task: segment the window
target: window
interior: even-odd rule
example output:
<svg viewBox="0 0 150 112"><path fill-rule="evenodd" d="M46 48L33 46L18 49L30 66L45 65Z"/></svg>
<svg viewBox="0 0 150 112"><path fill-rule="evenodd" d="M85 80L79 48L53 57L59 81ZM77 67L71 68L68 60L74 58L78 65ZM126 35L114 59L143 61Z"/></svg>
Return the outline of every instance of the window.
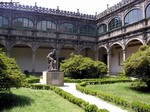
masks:
<svg viewBox="0 0 150 112"><path fill-rule="evenodd" d="M101 24L98 28L98 35L102 34L106 32L107 32L107 25L105 24Z"/></svg>
<svg viewBox="0 0 150 112"><path fill-rule="evenodd" d="M125 17L124 21L124 25L126 25L134 23L141 20L142 18L142 13L141 9L134 9L130 11Z"/></svg>
<svg viewBox="0 0 150 112"><path fill-rule="evenodd" d="M9 27L8 26L8 20L5 18L1 16L0 17L0 27L5 28Z"/></svg>
<svg viewBox="0 0 150 112"><path fill-rule="evenodd" d="M44 20L37 23L37 30L46 31L51 31L49 32L53 31L56 31L56 24L51 21L46 21Z"/></svg>
<svg viewBox="0 0 150 112"><path fill-rule="evenodd" d="M146 18L149 18L150 16L150 4L149 4L146 9Z"/></svg>
<svg viewBox="0 0 150 112"><path fill-rule="evenodd" d="M80 34L89 35L95 35L95 30L92 26L86 25L85 25L81 27L80 30Z"/></svg>
<svg viewBox="0 0 150 112"><path fill-rule="evenodd" d="M64 23L60 25L59 31L61 32L72 33L76 33L76 30L72 24L68 23Z"/></svg>
<svg viewBox="0 0 150 112"><path fill-rule="evenodd" d="M12 23L12 27L22 29L33 29L33 22L30 20L26 18L16 18L18 19L14 19Z"/></svg>
<svg viewBox="0 0 150 112"><path fill-rule="evenodd" d="M116 18L113 18L110 22L108 26L109 30L109 31L113 30L122 26L122 22L120 18L118 17L114 17Z"/></svg>

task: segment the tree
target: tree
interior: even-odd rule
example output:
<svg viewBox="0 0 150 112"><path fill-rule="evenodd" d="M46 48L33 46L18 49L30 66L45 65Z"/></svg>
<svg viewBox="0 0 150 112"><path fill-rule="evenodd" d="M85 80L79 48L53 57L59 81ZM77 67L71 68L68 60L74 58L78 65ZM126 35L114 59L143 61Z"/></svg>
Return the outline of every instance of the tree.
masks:
<svg viewBox="0 0 150 112"><path fill-rule="evenodd" d="M141 46L137 53L134 54L125 61L123 65L124 66L125 74L128 76L132 76L140 78L140 79L146 83L149 88L150 86L150 46Z"/></svg>
<svg viewBox="0 0 150 112"><path fill-rule="evenodd" d="M107 68L105 64L99 61L94 61L90 58L84 57L80 55L77 55L71 54L71 57L63 62L64 63L61 63L60 69L64 72L66 73L64 74L69 74L70 77L78 79L77 78L83 79L81 78L98 78L98 77L103 75L106 74L107 70Z"/></svg>
<svg viewBox="0 0 150 112"><path fill-rule="evenodd" d="M7 57L5 53L0 50L0 91L10 90L11 87L15 87L17 88L22 86L25 82L25 75L23 74L22 73L15 61L14 59L10 58Z"/></svg>

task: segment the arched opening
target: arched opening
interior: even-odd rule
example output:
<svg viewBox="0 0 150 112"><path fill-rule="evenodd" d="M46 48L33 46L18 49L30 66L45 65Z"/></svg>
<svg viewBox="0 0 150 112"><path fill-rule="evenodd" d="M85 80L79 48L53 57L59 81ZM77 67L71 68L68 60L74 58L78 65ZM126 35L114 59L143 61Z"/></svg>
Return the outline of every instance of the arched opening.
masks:
<svg viewBox="0 0 150 112"><path fill-rule="evenodd" d="M70 23L64 23L60 25L59 30L60 32L65 33L73 33L71 34L77 33L77 31L74 25Z"/></svg>
<svg viewBox="0 0 150 112"><path fill-rule="evenodd" d="M105 63L107 66L107 49L104 47L100 47L98 53L98 60Z"/></svg>
<svg viewBox="0 0 150 112"><path fill-rule="evenodd" d="M41 20L43 21L39 21L37 24L37 30L41 31L54 32L56 31L56 25L53 21Z"/></svg>
<svg viewBox="0 0 150 112"><path fill-rule="evenodd" d="M95 54L94 50L90 49L92 48L87 47L85 49L84 47L80 53L82 56L91 58L91 59L95 60Z"/></svg>
<svg viewBox="0 0 150 112"><path fill-rule="evenodd" d="M129 41L126 46L126 59L134 53L136 53L141 46L143 45L139 40L135 39L130 41Z"/></svg>
<svg viewBox="0 0 150 112"><path fill-rule="evenodd" d="M116 17L114 18L109 22L108 26L108 30L111 31L121 27L122 26L122 22L120 17Z"/></svg>
<svg viewBox="0 0 150 112"><path fill-rule="evenodd" d="M124 25L128 25L139 21L143 19L142 12L142 10L137 8L135 9L134 9L127 13L127 14L124 19Z"/></svg>
<svg viewBox="0 0 150 112"><path fill-rule="evenodd" d="M148 4L145 10L145 14L146 18L149 18L150 16L150 4Z"/></svg>
<svg viewBox="0 0 150 112"><path fill-rule="evenodd" d="M106 24L102 24L98 27L97 32L98 36L99 35L103 34L107 32L107 25Z"/></svg>
<svg viewBox="0 0 150 112"><path fill-rule="evenodd" d="M122 72L123 70L122 64L123 60L123 50L122 46L118 44L115 44L111 46L110 49L110 57L109 55L110 60L109 58L110 62L109 65L110 63L110 69L109 67L110 72L109 70L110 74L115 75L119 74L118 73L118 72Z"/></svg>
<svg viewBox="0 0 150 112"><path fill-rule="evenodd" d="M55 49L50 45L43 45L37 48L39 49L36 50L35 57L34 68L34 72L38 73L42 73L40 72L44 71L48 69L48 62L47 58L46 58L49 53L53 51L51 50Z"/></svg>
<svg viewBox="0 0 150 112"><path fill-rule="evenodd" d="M26 18L17 18L12 21L12 26L13 28L22 29L32 30L33 28L33 23L30 19Z"/></svg>
<svg viewBox="0 0 150 112"><path fill-rule="evenodd" d="M10 51L10 56L11 58L15 58L16 61L22 71L22 72L29 71L27 72L32 72L32 49L28 46L24 44L17 44L15 45L14 45Z"/></svg>
<svg viewBox="0 0 150 112"><path fill-rule="evenodd" d="M81 26L80 29L80 34L83 35L91 35L95 36L96 32L95 28L93 26L89 25L83 25L85 26Z"/></svg>

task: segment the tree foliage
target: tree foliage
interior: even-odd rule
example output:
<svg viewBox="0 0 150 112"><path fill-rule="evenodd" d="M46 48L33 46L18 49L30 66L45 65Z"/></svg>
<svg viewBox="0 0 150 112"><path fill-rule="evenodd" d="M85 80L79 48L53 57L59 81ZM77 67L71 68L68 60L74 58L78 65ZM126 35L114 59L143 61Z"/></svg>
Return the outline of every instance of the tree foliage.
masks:
<svg viewBox="0 0 150 112"><path fill-rule="evenodd" d="M22 73L15 61L14 59L10 58L7 57L5 53L0 50L0 91L10 90L11 87L15 87L17 88L21 86L23 85L21 84L24 84L25 75L23 74Z"/></svg>
<svg viewBox="0 0 150 112"><path fill-rule="evenodd" d="M150 46L144 46L140 47L140 48L137 53L134 54L125 61L123 65L124 66L125 74L128 76L134 76L142 79L142 81L146 82L146 83L150 88Z"/></svg>
<svg viewBox="0 0 150 112"><path fill-rule="evenodd" d="M69 74L70 77L78 79L77 78L83 79L81 78L98 78L98 77L103 75L106 74L107 70L107 68L105 64L99 61L94 61L90 58L84 57L80 55L77 55L71 54L71 57L68 59L63 61L65 62L61 63L60 69L64 72L66 73L64 74Z"/></svg>

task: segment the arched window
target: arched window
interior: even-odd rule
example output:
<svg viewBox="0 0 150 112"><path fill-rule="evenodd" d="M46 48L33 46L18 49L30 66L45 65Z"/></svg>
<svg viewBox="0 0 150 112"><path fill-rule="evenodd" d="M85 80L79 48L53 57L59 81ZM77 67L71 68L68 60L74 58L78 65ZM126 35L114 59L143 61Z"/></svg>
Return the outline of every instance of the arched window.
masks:
<svg viewBox="0 0 150 112"><path fill-rule="evenodd" d="M72 33L76 33L76 29L74 28L73 24L68 23L64 23L60 25L59 31L61 32Z"/></svg>
<svg viewBox="0 0 150 112"><path fill-rule="evenodd" d="M80 34L89 35L95 35L95 28L92 28L94 27L87 25L85 25L81 27L80 30Z"/></svg>
<svg viewBox="0 0 150 112"><path fill-rule="evenodd" d="M49 32L53 31L56 31L56 24L54 22L50 21L43 20L43 21L38 22L37 25L37 30L46 31L51 31Z"/></svg>
<svg viewBox="0 0 150 112"><path fill-rule="evenodd" d="M145 13L146 11L146 18L149 18L150 16L150 3L147 7Z"/></svg>
<svg viewBox="0 0 150 112"><path fill-rule="evenodd" d="M125 17L124 21L124 25L126 25L134 23L141 20L142 18L142 13L141 9L134 9L130 11Z"/></svg>
<svg viewBox="0 0 150 112"><path fill-rule="evenodd" d="M5 18L1 16L0 17L0 27L5 28L9 27L8 26L8 20Z"/></svg>
<svg viewBox="0 0 150 112"><path fill-rule="evenodd" d="M110 21L108 26L109 30L109 31L113 30L122 26L122 22L120 18L118 17L113 18L111 21Z"/></svg>
<svg viewBox="0 0 150 112"><path fill-rule="evenodd" d="M33 22L30 20L26 18L17 18L13 20L12 23L12 27L22 29L33 29Z"/></svg>
<svg viewBox="0 0 150 112"><path fill-rule="evenodd" d="M97 33L98 31L98 35L102 34L106 32L107 32L107 25L105 24L101 24L98 28Z"/></svg>

